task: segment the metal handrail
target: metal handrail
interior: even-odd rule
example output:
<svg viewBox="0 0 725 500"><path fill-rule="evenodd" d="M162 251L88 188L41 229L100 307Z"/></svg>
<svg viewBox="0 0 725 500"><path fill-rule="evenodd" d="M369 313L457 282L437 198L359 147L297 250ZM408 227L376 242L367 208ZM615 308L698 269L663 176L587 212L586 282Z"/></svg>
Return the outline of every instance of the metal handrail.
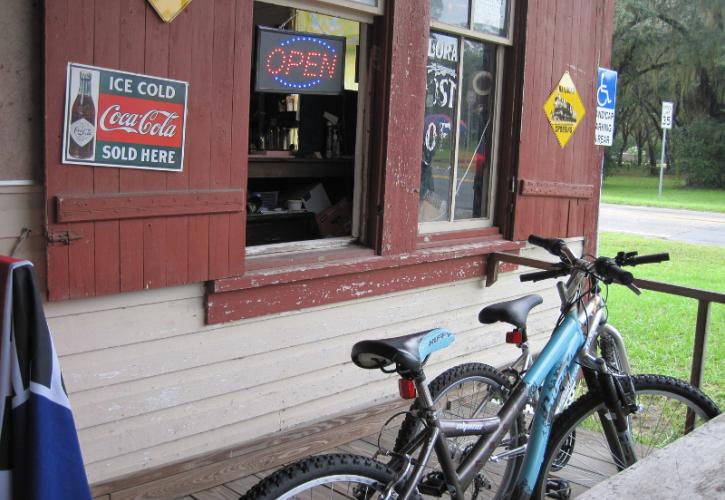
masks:
<svg viewBox="0 0 725 500"><path fill-rule="evenodd" d="M691 385L700 388L703 375L705 354L710 316L710 306L711 302L725 304L725 294L706 290L635 278L633 283L639 288L698 300L698 307L690 381ZM497 280L501 262L547 270L552 268L554 263L542 260L529 258L507 253L493 253L488 255L486 273L486 287L492 285Z"/></svg>

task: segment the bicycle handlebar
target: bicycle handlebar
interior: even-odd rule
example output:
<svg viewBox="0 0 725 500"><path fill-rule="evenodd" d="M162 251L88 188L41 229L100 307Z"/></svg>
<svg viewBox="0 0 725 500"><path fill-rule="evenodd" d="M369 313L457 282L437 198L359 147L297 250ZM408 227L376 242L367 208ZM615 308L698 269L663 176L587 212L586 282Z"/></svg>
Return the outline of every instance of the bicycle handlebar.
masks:
<svg viewBox="0 0 725 500"><path fill-rule="evenodd" d="M561 262L556 268L544 271L522 274L519 278L521 282L536 281L563 276L571 273L573 269L579 269L589 273L593 272L606 283L614 282L626 286L636 293L640 293L639 289L634 285L634 276L629 272L624 270L619 266L633 266L650 263L656 263L669 260L669 253L663 253L640 256L635 252L628 253L619 252L615 259L600 257L595 260L593 268L587 262L575 257L562 239L554 238L546 238L533 234L527 238L530 244L544 248L550 253L560 258Z"/></svg>
<svg viewBox="0 0 725 500"><path fill-rule="evenodd" d="M528 238L528 242L533 245L541 247L545 249L550 253L556 256L560 257L562 248L566 247L565 243L562 239L552 238L545 238L537 235L531 234Z"/></svg>
<svg viewBox="0 0 725 500"><path fill-rule="evenodd" d="M527 273L520 275L519 278L521 282L526 282L531 281L535 282L547 279L555 278L567 275L570 272L569 269L563 268L558 269L554 269L542 271Z"/></svg>
<svg viewBox="0 0 725 500"><path fill-rule="evenodd" d="M620 268L615 261L607 257L599 257L595 262L595 269L598 274L606 279L628 286L632 284L634 279L632 273L631 273Z"/></svg>
<svg viewBox="0 0 725 500"><path fill-rule="evenodd" d="M657 254L646 255L640 256L634 256L625 260L621 265L628 266L636 266L641 264L656 263L665 261L669 261L669 253L659 253Z"/></svg>

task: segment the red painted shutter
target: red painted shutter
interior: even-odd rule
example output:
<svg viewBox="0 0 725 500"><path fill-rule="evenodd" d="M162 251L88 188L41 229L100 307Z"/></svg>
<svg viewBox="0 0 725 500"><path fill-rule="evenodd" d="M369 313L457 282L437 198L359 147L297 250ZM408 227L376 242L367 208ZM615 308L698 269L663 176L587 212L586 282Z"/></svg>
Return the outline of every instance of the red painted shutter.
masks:
<svg viewBox="0 0 725 500"><path fill-rule="evenodd" d="M46 4L45 141L46 153L47 253L49 298L53 300L82 297L190 283L243 273L244 247L244 211L246 175L252 17L252 0L221 0L193 2L170 24L164 24L145 0L55 0ZM181 80L189 82L184 168L182 173L69 165L60 164L63 124L66 68L68 61Z"/></svg>
<svg viewBox="0 0 725 500"><path fill-rule="evenodd" d="M602 149L594 144L594 130L596 111L594 94L598 66L607 67L610 59L613 0L582 2L576 0L544 0L528 4L522 121L516 194L514 239L525 239L532 233L548 236L586 236L588 246L594 245L597 225ZM569 70L587 113L564 149L560 147L543 110L544 103L565 72ZM536 22L542 18L548 22Z"/></svg>

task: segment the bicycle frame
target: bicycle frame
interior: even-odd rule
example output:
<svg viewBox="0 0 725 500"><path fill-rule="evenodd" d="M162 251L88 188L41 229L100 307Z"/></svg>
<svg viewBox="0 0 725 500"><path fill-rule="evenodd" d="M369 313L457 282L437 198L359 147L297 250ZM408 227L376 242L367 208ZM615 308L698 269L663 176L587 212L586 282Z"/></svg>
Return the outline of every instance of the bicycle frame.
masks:
<svg viewBox="0 0 725 500"><path fill-rule="evenodd" d="M603 300L595 294L584 306L567 314L553 332L551 337L538 357L515 387L496 417L465 419L440 419L433 410L433 402L424 377L415 380L419 396L423 401L423 407L429 409L425 416L426 428L401 451L404 456L409 456L409 452L423 444L412 473L407 475L410 463L397 483L389 487L389 493L401 483L406 484L399 498L405 500L411 496L423 475L425 468L434 450L447 482L454 491L450 492L453 499L463 498L463 493L475 478L478 470L490 459L493 452L516 418L539 391L538 401L524 462L512 493L512 498L529 498L535 486L543 460L563 380L567 374L571 377L576 376L581 365L595 369L599 368L591 354L604 316ZM459 466L455 467L449 454L445 437L480 436L473 448ZM568 286L579 286L575 279L569 281Z"/></svg>

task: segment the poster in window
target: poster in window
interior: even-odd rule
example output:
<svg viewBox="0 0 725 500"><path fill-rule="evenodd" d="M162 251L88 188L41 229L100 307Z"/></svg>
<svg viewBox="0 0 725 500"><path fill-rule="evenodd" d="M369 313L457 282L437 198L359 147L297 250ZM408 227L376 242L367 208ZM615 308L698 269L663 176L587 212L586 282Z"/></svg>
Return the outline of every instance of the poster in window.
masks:
<svg viewBox="0 0 725 500"><path fill-rule="evenodd" d="M448 220L450 212L450 191L456 130L455 123L456 106L458 90L458 72L459 50L457 38L437 33L430 33L428 47L427 80L421 174L419 221L423 222Z"/></svg>
<svg viewBox="0 0 725 500"><path fill-rule="evenodd" d="M508 0L474 0L473 30L477 31L503 37L507 36L508 28Z"/></svg>

